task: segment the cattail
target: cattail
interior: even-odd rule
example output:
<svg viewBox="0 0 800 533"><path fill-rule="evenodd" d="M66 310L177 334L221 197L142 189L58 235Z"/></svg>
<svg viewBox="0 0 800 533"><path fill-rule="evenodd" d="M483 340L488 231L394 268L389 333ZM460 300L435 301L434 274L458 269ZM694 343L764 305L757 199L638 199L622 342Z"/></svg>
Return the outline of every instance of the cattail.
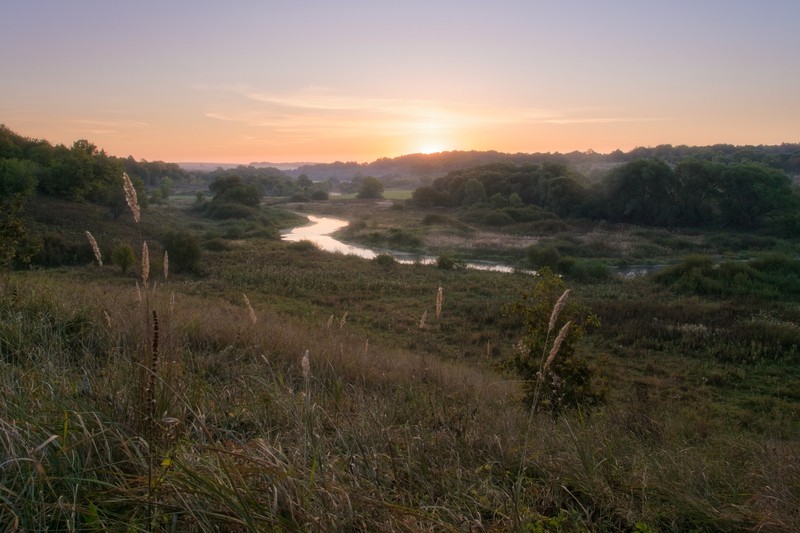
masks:
<svg viewBox="0 0 800 533"><path fill-rule="evenodd" d="M301 364L304 379L307 381L310 376L310 369L309 350L307 349L302 359Z"/></svg>
<svg viewBox="0 0 800 533"><path fill-rule="evenodd" d="M103 266L103 263L100 250L96 241L92 234L88 231L86 231L86 235L89 242L91 246L96 260L99 266Z"/></svg>
<svg viewBox="0 0 800 533"><path fill-rule="evenodd" d="M253 308L250 303L249 299L246 294L243 293L243 296L245 304L248 310L249 316L252 323L252 324L256 324L257 320L257 317L255 312Z"/></svg>
<svg viewBox="0 0 800 533"><path fill-rule="evenodd" d="M427 314L427 309L424 311L419 323L419 329L424 329L425 325L426 318Z"/></svg>
<svg viewBox="0 0 800 533"><path fill-rule="evenodd" d="M143 285L146 291L147 290L149 274L150 265L149 258L149 253L147 243L143 241L142 256L142 275Z"/></svg>
<svg viewBox="0 0 800 533"><path fill-rule="evenodd" d="M339 329L342 330L346 323L347 318L348 314L346 311L341 318L339 324Z"/></svg>
<svg viewBox="0 0 800 533"><path fill-rule="evenodd" d="M542 367L542 371L539 378L543 379L544 373L555 358L558 353L563 342L566 336L567 331L572 322L573 321L568 321L561 329L558 335L555 340L552 348L547 359Z"/></svg>
<svg viewBox="0 0 800 533"><path fill-rule="evenodd" d="M169 269L169 261L168 254L167 250L164 251L163 266L164 279L165 281L168 279Z"/></svg>
<svg viewBox="0 0 800 533"><path fill-rule="evenodd" d="M563 308L565 304L567 298L570 292L570 289L566 289L556 303L551 314L548 329L548 333L552 332L554 328L557 321L558 316Z"/></svg>
<svg viewBox="0 0 800 533"><path fill-rule="evenodd" d="M136 191L127 173L123 173L123 185L127 204L129 205L136 223L140 223L140 208L137 197Z"/></svg>
<svg viewBox="0 0 800 533"><path fill-rule="evenodd" d="M439 289L438 287L435 311L437 322L440 318L442 310L443 294L443 289L440 285Z"/></svg>

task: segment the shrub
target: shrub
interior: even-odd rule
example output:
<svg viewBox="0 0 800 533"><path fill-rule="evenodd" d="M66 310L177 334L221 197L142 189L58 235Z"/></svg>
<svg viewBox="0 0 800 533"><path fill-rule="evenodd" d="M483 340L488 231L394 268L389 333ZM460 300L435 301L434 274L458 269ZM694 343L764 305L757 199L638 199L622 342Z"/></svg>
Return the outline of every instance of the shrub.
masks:
<svg viewBox="0 0 800 533"><path fill-rule="evenodd" d="M510 225L515 222L511 216L504 212L491 212L486 215L483 219L483 223L490 226L494 226L498 227Z"/></svg>
<svg viewBox="0 0 800 533"><path fill-rule="evenodd" d="M518 344L515 353L501 364L503 368L513 371L524 379L525 401L535 409L541 408L555 415L567 408L594 405L605 400L605 392L595 384L596 370L589 366L588 360L576 351L576 346L587 329L599 326L599 319L587 309L568 298L564 282L546 267L540 272L532 294L524 294L520 300L509 307L508 313L522 321L526 332Z"/></svg>
<svg viewBox="0 0 800 533"><path fill-rule="evenodd" d="M555 246L548 244L544 245L533 245L528 248L527 253L527 260L530 267L536 269L546 267L553 269L556 269L561 258L561 254Z"/></svg>
<svg viewBox="0 0 800 533"><path fill-rule="evenodd" d="M463 260L447 255L443 255L438 257L436 264L437 268L444 270L451 270L462 269L466 266Z"/></svg>
<svg viewBox="0 0 800 533"><path fill-rule="evenodd" d="M382 253L373 258L373 262L382 267L386 268L390 268L396 265L397 261L393 255L386 253Z"/></svg>
<svg viewBox="0 0 800 533"><path fill-rule="evenodd" d="M568 273L571 279L584 283L595 283L605 281L610 278L610 272L607 265L601 261L595 260L579 260L570 266Z"/></svg>
<svg viewBox="0 0 800 533"><path fill-rule="evenodd" d="M136 257L133 248L126 242L115 247L112 253L112 263L119 266L123 274L127 273L127 270L133 265L136 260Z"/></svg>
<svg viewBox="0 0 800 533"><path fill-rule="evenodd" d="M164 235L162 242L165 250L169 253L170 265L171 270L178 272L193 272L197 270L197 266L201 258L202 254L199 239L189 232L183 231L171 232Z"/></svg>

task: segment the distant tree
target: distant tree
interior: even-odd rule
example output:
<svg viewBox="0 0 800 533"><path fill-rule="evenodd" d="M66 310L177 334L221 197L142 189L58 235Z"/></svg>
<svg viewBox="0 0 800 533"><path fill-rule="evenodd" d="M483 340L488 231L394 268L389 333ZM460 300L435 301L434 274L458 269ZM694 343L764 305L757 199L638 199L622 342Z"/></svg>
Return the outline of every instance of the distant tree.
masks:
<svg viewBox="0 0 800 533"><path fill-rule="evenodd" d="M261 192L256 185L245 183L240 176L226 176L216 178L209 186L210 191L214 193L213 201L219 203L235 203L245 205L251 207L258 207L261 200Z"/></svg>
<svg viewBox="0 0 800 533"><path fill-rule="evenodd" d="M464 197L462 203L464 205L473 205L477 203L481 203L486 202L487 196L485 188L482 182L475 178L471 178L464 184Z"/></svg>
<svg viewBox="0 0 800 533"><path fill-rule="evenodd" d="M303 188L309 188L313 186L313 181L305 174L301 174L297 179L297 183L298 187Z"/></svg>
<svg viewBox="0 0 800 533"><path fill-rule="evenodd" d="M362 184L356 198L365 199L377 199L383 197L384 187L383 183L379 180L371 176L365 176L363 180Z"/></svg>
<svg viewBox="0 0 800 533"><path fill-rule="evenodd" d="M173 180L167 176L163 176L159 183L159 190L161 194L161 198L166 201L171 196L173 187Z"/></svg>

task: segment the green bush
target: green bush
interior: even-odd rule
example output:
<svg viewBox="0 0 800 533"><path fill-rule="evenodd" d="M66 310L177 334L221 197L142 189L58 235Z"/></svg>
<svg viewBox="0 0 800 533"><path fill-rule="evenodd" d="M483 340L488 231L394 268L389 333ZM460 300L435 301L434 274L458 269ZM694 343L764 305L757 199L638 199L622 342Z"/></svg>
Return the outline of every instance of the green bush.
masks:
<svg viewBox="0 0 800 533"><path fill-rule="evenodd" d="M568 273L570 278L582 283L596 283L605 281L610 278L610 272L608 266L601 261L588 259L590 260L579 260L570 266Z"/></svg>
<svg viewBox="0 0 800 533"><path fill-rule="evenodd" d="M397 263L395 257L390 254L386 253L382 253L373 258L373 262L380 266L385 268L389 268L394 267Z"/></svg>
<svg viewBox="0 0 800 533"><path fill-rule="evenodd" d="M163 236L162 241L163 247L169 253L170 269L176 272L195 272L202 255L199 239L194 235L186 231L168 232Z"/></svg>
<svg viewBox="0 0 800 533"><path fill-rule="evenodd" d="M453 270L462 269L466 267L465 263L460 259L447 255L443 255L438 257L436 264L437 268L444 270Z"/></svg>
<svg viewBox="0 0 800 533"><path fill-rule="evenodd" d="M130 267L134 264L136 257L133 248L126 242L115 247L112 253L112 263L119 266L124 275Z"/></svg>

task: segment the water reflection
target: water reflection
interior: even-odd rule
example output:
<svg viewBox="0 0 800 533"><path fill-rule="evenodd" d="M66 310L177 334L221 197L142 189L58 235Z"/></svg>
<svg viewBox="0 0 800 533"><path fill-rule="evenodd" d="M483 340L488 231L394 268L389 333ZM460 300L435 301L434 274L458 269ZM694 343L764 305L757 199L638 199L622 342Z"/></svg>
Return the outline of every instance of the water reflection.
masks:
<svg viewBox="0 0 800 533"><path fill-rule="evenodd" d="M428 256L388 250L372 249L359 246L346 244L331 237L334 232L347 226L348 222L344 220L328 217L319 217L311 215L307 215L310 224L294 228L282 235L282 239L288 242L310 241L323 251L353 255L367 259L373 259L379 254L383 253L392 255L400 264L436 264L436 258ZM466 263L466 267L473 269L510 273L516 270L512 267L489 262L471 261Z"/></svg>

